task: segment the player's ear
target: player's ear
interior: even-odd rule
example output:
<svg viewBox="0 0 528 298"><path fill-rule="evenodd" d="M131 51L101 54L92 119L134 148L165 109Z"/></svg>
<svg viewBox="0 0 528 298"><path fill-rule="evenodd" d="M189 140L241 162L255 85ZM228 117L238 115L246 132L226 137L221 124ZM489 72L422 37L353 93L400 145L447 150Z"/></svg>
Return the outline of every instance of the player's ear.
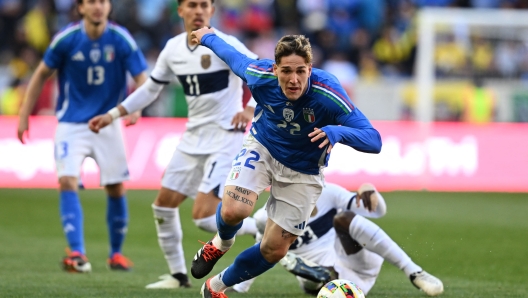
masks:
<svg viewBox="0 0 528 298"><path fill-rule="evenodd" d="M178 16L183 19L183 10L182 5L178 5L177 10Z"/></svg>
<svg viewBox="0 0 528 298"><path fill-rule="evenodd" d="M277 64L273 63L273 73L276 77L277 76L277 72L278 66Z"/></svg>
<svg viewBox="0 0 528 298"><path fill-rule="evenodd" d="M308 76L311 76L312 70L312 68L313 64L311 62L308 67Z"/></svg>

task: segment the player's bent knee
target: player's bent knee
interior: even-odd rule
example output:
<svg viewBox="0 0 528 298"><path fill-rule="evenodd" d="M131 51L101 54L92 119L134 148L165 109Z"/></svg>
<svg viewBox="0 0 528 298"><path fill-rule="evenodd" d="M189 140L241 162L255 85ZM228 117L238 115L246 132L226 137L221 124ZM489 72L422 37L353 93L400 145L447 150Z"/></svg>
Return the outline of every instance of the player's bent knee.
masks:
<svg viewBox="0 0 528 298"><path fill-rule="evenodd" d="M111 198L118 198L122 197L125 193L125 191L123 183L118 183L114 184L106 185L105 188L108 194Z"/></svg>
<svg viewBox="0 0 528 298"><path fill-rule="evenodd" d="M158 194L154 202L154 205L160 207L171 208L175 208L177 207L185 200L186 196L170 189L162 187L158 193Z"/></svg>
<svg viewBox="0 0 528 298"><path fill-rule="evenodd" d="M336 231L348 234L349 227L351 222L355 216L356 215L354 212L350 211L344 211L335 215L333 219L333 225Z"/></svg>
<svg viewBox="0 0 528 298"><path fill-rule="evenodd" d="M68 176L63 176L59 178L59 186L61 191L77 191L78 189L78 181L76 177Z"/></svg>
<svg viewBox="0 0 528 298"><path fill-rule="evenodd" d="M251 214L251 210L242 209L236 208L238 206L222 206L221 213L222 219L228 224L235 225L237 224L246 218Z"/></svg>

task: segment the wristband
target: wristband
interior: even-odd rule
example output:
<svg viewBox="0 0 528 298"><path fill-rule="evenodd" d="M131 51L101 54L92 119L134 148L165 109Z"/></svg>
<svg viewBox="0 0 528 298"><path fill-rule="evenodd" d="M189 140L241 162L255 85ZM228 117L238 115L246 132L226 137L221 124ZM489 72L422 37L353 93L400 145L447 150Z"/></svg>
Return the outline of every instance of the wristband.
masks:
<svg viewBox="0 0 528 298"><path fill-rule="evenodd" d="M116 107L113 108L107 112L112 118L112 120L114 120L120 117L121 115L121 114L118 108Z"/></svg>

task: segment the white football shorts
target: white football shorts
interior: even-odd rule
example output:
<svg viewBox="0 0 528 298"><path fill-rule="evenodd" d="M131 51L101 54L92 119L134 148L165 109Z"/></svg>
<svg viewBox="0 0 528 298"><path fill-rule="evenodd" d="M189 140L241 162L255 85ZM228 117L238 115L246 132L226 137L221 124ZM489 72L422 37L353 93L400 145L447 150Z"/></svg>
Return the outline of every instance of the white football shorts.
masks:
<svg viewBox="0 0 528 298"><path fill-rule="evenodd" d="M59 122L55 135L55 161L58 178L65 176L70 176L79 178L83 161L86 157L90 157L94 159L99 167L100 171L100 184L102 186L120 183L129 179L129 175L124 144L120 121L115 121L103 129L97 134L88 129L88 123L67 123Z"/></svg>
<svg viewBox="0 0 528 298"><path fill-rule="evenodd" d="M302 235L307 222L314 207L321 193L324 180L322 173L318 175L311 175L300 173L285 166L272 157L267 149L255 139L252 135L248 135L241 150L236 156L226 181L226 185L237 186L248 189L260 195L267 187L271 186L270 195L266 207L268 218L287 231L295 235Z"/></svg>
<svg viewBox="0 0 528 298"><path fill-rule="evenodd" d="M216 126L208 126L207 131L199 130L186 131L183 136L170 161L164 173L162 180L162 186L190 197L195 198L198 192L207 193L214 189L220 198L224 189L225 181L231 167L232 162L243 142L244 134L241 132L229 131ZM191 143L195 146L194 152L189 152L192 147ZM208 153L202 152L209 152L215 148L214 152Z"/></svg>

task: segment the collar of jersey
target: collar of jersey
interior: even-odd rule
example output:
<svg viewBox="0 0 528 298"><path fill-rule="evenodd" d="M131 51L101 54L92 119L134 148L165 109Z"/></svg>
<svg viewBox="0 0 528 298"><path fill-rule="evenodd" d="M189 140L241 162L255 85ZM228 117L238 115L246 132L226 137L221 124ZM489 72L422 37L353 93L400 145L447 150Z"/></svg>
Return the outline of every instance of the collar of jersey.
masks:
<svg viewBox="0 0 528 298"><path fill-rule="evenodd" d="M85 27L84 20L81 20L80 23L81 32L86 35L87 35L86 32ZM108 29L110 21L108 19L104 32L103 30L103 34L106 33L106 32Z"/></svg>

